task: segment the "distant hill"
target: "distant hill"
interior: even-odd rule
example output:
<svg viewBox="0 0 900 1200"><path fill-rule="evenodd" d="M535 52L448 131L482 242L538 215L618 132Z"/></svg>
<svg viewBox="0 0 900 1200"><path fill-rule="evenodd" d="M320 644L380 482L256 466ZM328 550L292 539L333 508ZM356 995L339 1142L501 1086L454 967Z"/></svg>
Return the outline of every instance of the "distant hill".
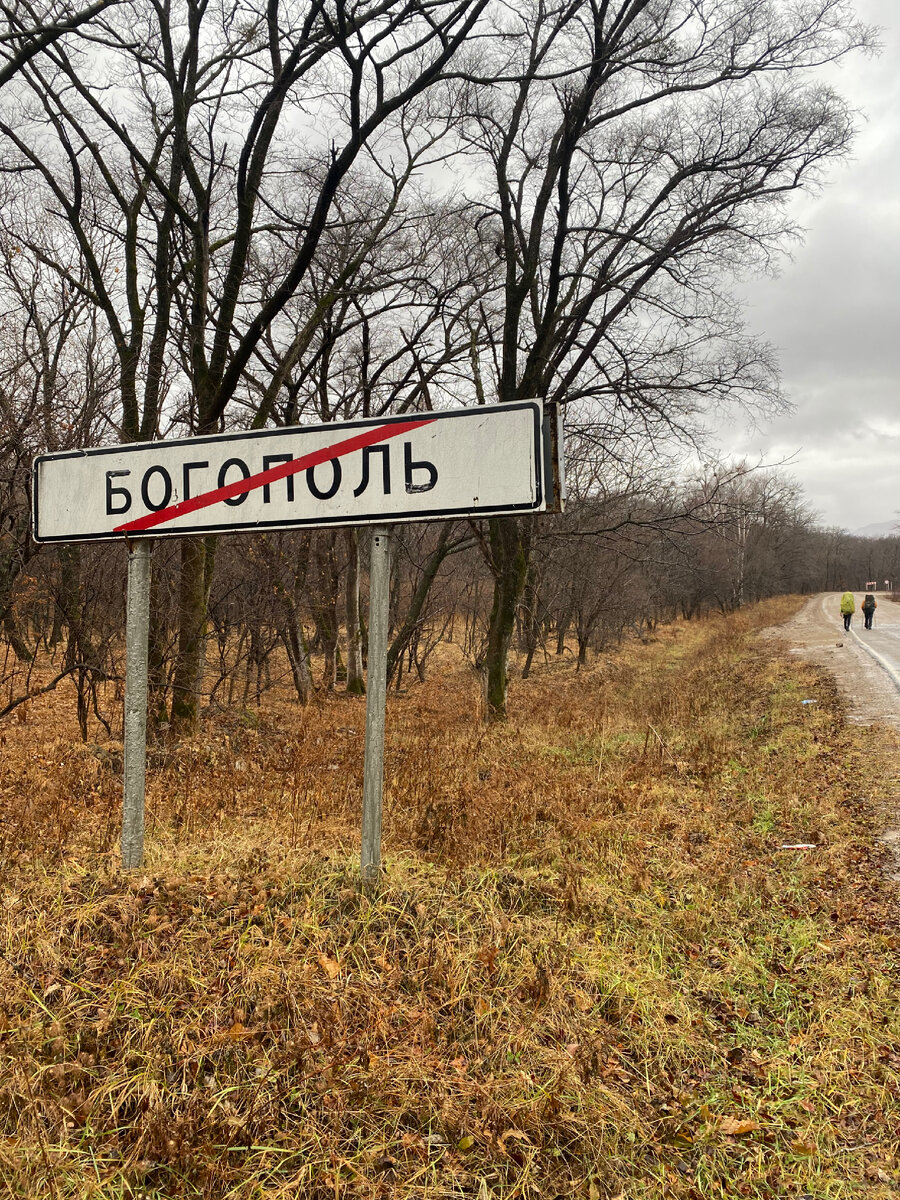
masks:
<svg viewBox="0 0 900 1200"><path fill-rule="evenodd" d="M859 536L875 538L900 535L900 518L896 518L892 520L868 524L852 531L855 536Z"/></svg>

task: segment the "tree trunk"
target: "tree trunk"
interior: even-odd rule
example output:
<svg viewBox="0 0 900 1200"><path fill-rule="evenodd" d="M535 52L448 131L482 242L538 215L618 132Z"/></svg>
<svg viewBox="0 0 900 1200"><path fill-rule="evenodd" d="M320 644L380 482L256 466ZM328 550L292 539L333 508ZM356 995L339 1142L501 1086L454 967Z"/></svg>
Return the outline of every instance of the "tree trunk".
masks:
<svg viewBox="0 0 900 1200"><path fill-rule="evenodd" d="M523 596L523 619L526 659L522 671L522 679L526 680L529 676L540 635L540 623L538 619L538 598L537 575L533 563L529 566Z"/></svg>
<svg viewBox="0 0 900 1200"><path fill-rule="evenodd" d="M405 649L414 635L419 622L431 587L442 563L450 552L449 536L453 528L452 523L447 523L442 527L437 545L428 558L400 628L392 641L387 658L387 680L389 685Z"/></svg>
<svg viewBox="0 0 900 1200"><path fill-rule="evenodd" d="M298 698L302 704L308 703L311 691L311 673L307 646L293 600L287 593L282 591L278 597L279 607L281 611L281 625L279 632L287 653L295 688Z"/></svg>
<svg viewBox="0 0 900 1200"><path fill-rule="evenodd" d="M347 629L347 678L346 689L348 693L362 695L366 691L363 671L362 639L359 608L359 542L358 533L355 528L349 528L345 530L348 553L348 568L345 589L345 617Z"/></svg>
<svg viewBox="0 0 900 1200"><path fill-rule="evenodd" d="M188 736L196 732L199 713L200 697L198 683L205 655L206 600L208 595L206 584L206 563L207 549L205 539L187 538L181 544L179 606L178 656L173 684L173 695L171 707L172 729L177 736Z"/></svg>
<svg viewBox="0 0 900 1200"><path fill-rule="evenodd" d="M297 696L302 705L308 704L312 689L312 680L308 648L294 598L287 589L281 579L275 576L275 593L279 618L279 635L285 647Z"/></svg>
<svg viewBox="0 0 900 1200"><path fill-rule="evenodd" d="M77 544L61 546L58 553L60 567L59 584L56 600L56 605L67 634L67 640L65 664L68 669L78 659L77 648L81 633L81 594L80 579L81 547Z"/></svg>
<svg viewBox="0 0 900 1200"><path fill-rule="evenodd" d="M494 590L484 667L486 694L486 717L492 721L505 719L507 710L508 674L508 656L515 623L516 611L522 596L528 569L527 549L522 537L520 522L514 518L493 518L489 523Z"/></svg>
<svg viewBox="0 0 900 1200"><path fill-rule="evenodd" d="M61 605L58 601L54 601L52 605L53 612L51 629L47 643L48 650L53 653L62 640L64 617Z"/></svg>
<svg viewBox="0 0 900 1200"><path fill-rule="evenodd" d="M580 628L577 633L578 652L577 661L578 670L587 665L587 657L588 641L589 635L587 631L582 631Z"/></svg>
<svg viewBox="0 0 900 1200"><path fill-rule="evenodd" d="M91 650L89 633L85 627L82 590L82 572L81 548L78 544L61 547L59 554L61 569L59 603L65 618L67 634L64 664L67 669L73 669L77 663L84 663L90 658ZM77 700L77 718L82 741L86 743L88 736L89 696L89 682L88 673L83 666L73 673Z"/></svg>
<svg viewBox="0 0 900 1200"><path fill-rule="evenodd" d="M162 584L163 570L159 568L151 571L149 632L148 639L148 667L149 721L148 734L155 739L169 723L167 665L170 630L164 606L165 599Z"/></svg>
<svg viewBox="0 0 900 1200"><path fill-rule="evenodd" d="M557 627L556 650L555 652L557 656L563 655L565 650L565 643L571 623L573 612L572 608L568 607L560 616Z"/></svg>
<svg viewBox="0 0 900 1200"><path fill-rule="evenodd" d="M322 685L331 691L337 682L339 625L337 612L338 606L338 573L334 547L335 532L330 530L323 530L318 533L315 540L314 559L317 575L313 597L313 612L318 639L322 646L325 660Z"/></svg>
<svg viewBox="0 0 900 1200"><path fill-rule="evenodd" d="M19 628L15 615L10 604L3 615L2 626L4 635L18 660L24 663L30 663L33 658L33 653L27 645Z"/></svg>
<svg viewBox="0 0 900 1200"><path fill-rule="evenodd" d="M216 535L208 535L203 539L204 543L202 617L200 644L198 648L194 688L195 696L202 699L209 637L209 598L214 574L217 545Z"/></svg>
<svg viewBox="0 0 900 1200"><path fill-rule="evenodd" d="M288 587L281 565L285 560L283 554L277 554L275 547L268 537L261 536L260 547L269 572L276 601L278 632L286 651L297 696L301 704L307 704L311 695L312 685L309 651L298 612L293 590Z"/></svg>

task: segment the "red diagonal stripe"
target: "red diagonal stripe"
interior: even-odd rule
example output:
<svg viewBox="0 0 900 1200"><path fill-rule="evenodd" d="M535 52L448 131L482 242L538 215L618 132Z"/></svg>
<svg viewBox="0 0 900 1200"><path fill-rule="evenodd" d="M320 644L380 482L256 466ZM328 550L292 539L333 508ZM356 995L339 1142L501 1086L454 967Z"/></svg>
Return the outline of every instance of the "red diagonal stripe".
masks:
<svg viewBox="0 0 900 1200"><path fill-rule="evenodd" d="M320 464L422 427L431 423L435 417L398 422L392 421L282 464L156 511L114 528L113 532L130 533L158 526L179 517L241 494L275 482Z"/></svg>

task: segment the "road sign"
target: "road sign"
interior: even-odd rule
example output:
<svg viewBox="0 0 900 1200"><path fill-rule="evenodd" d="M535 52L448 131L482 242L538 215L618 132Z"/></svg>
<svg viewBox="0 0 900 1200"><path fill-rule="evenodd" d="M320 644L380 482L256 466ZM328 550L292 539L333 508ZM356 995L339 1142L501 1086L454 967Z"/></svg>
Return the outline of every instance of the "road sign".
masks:
<svg viewBox="0 0 900 1200"><path fill-rule="evenodd" d="M540 511L546 508L540 401L526 401L496 406L260 431L46 454L35 459L33 532L37 542L81 541L122 537L183 535L345 524L374 523Z"/></svg>
<svg viewBox="0 0 900 1200"><path fill-rule="evenodd" d="M545 421L541 401L529 400L498 406L272 430L100 448L40 456L34 464L33 535L37 542L62 542L373 523L370 593L369 695L367 704L361 865L366 886L375 885L379 871L387 640L390 587L390 522L545 511L549 503L561 509L565 496L561 419L550 411ZM129 542L124 788L122 839L122 866L135 869L143 859L144 799L150 563L152 543Z"/></svg>

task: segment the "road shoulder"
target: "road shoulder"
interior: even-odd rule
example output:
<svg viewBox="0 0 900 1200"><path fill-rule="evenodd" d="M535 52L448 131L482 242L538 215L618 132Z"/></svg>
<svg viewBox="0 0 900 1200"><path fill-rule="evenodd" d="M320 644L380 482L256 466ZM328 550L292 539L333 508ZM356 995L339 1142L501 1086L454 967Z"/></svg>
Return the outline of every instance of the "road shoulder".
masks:
<svg viewBox="0 0 900 1200"><path fill-rule="evenodd" d="M783 645L789 653L826 670L832 677L845 705L845 718L848 724L867 727L866 738L872 754L869 764L870 794L867 798L884 852L884 872L887 878L900 882L900 692L891 674L864 645L859 632L845 633L839 620L837 596L827 593L813 596L794 617L782 625L763 630L760 637ZM884 628L892 628L894 622L900 622L900 606L882 598L879 603Z"/></svg>

